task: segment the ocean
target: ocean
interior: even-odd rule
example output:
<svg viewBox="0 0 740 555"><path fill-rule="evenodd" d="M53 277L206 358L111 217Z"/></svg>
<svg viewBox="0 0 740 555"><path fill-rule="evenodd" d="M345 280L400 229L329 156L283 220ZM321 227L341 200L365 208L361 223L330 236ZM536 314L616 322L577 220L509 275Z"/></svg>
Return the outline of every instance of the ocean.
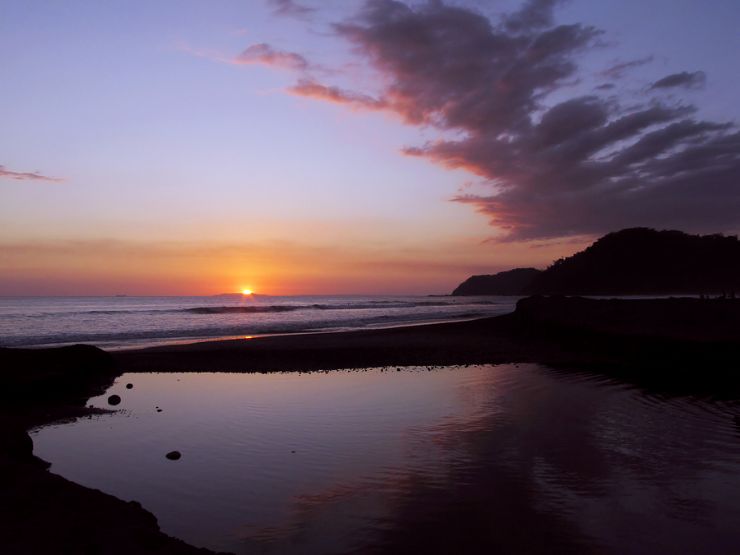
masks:
<svg viewBox="0 0 740 555"><path fill-rule="evenodd" d="M470 319L503 314L513 311L517 297L385 296L268 296L221 295L217 296L165 297L0 297L0 347L46 347L85 343L111 350L214 339L278 334L357 330Z"/></svg>

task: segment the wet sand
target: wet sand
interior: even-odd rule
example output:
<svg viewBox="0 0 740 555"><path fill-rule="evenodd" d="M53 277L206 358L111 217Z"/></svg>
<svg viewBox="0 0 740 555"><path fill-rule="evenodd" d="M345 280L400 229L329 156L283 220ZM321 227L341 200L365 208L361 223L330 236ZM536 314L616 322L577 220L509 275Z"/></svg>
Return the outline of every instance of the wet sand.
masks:
<svg viewBox="0 0 740 555"><path fill-rule="evenodd" d="M216 371L258 372L277 371L309 371L377 366L434 365L535 362L564 369L601 372L664 393L737 397L740 387L737 370L740 361L740 300L667 299L644 301L597 301L573 298L533 298L521 300L514 314L466 322L368 331L271 337L178 345L109 354L92 347L79 346L45 350L0 349L0 365L4 370L0 463L0 500L3 517L0 521L0 550L4 553L208 553L160 533L154 517L139 506L75 484L46 471L46 465L34 456L27 429L59 420L89 414L84 404L90 396L102 393L121 372Z"/></svg>
<svg viewBox="0 0 740 555"><path fill-rule="evenodd" d="M568 297L532 297L519 301L513 314L464 322L347 332L292 335L212 341L112 353L118 367L126 372L191 371L260 372L279 371L305 371L402 365L439 365L532 362L578 370L596 371L632 381L642 386L678 393L703 394L733 394L740 391L740 381L733 370L740 362L740 300L718 299L597 300Z"/></svg>

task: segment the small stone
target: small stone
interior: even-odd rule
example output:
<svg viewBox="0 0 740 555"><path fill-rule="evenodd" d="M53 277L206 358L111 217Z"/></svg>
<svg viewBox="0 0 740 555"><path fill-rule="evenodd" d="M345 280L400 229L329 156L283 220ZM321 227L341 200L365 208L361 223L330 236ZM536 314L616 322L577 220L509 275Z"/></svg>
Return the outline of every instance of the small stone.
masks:
<svg viewBox="0 0 740 555"><path fill-rule="evenodd" d="M182 456L180 452L178 451L171 451L165 455L167 459L172 460L179 460Z"/></svg>
<svg viewBox="0 0 740 555"><path fill-rule="evenodd" d="M127 388L125 389L131 389L133 388L133 384L131 383L127 383L125 387Z"/></svg>
<svg viewBox="0 0 740 555"><path fill-rule="evenodd" d="M116 406L114 405L119 405L121 402L121 397L117 395L113 395L109 396L107 400L109 405Z"/></svg>
<svg viewBox="0 0 740 555"><path fill-rule="evenodd" d="M156 412L160 413L161 411L162 413L162 409L158 408L157 407Z"/></svg>

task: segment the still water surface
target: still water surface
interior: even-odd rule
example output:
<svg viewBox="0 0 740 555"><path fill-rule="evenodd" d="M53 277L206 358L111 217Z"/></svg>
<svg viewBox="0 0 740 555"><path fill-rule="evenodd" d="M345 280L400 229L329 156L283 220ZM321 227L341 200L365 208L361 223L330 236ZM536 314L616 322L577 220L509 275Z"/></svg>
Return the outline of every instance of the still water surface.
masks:
<svg viewBox="0 0 740 555"><path fill-rule="evenodd" d="M163 531L195 545L239 553L453 552L728 553L740 551L740 431L733 417L740 413L737 403L656 397L605 379L561 373L535 365L489 366L346 371L312 374L124 374L104 396L90 400L92 405L105 408L107 395L117 393L123 400L114 413L38 429L33 436L36 454L52 463L52 472L126 500L136 500L156 515ZM168 461L164 455L173 449L183 452L179 461Z"/></svg>

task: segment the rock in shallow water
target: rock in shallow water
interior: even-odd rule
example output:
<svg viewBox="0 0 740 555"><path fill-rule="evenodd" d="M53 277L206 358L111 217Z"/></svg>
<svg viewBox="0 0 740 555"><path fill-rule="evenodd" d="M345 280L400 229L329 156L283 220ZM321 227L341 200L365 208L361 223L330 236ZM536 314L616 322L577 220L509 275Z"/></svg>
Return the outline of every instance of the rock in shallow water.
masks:
<svg viewBox="0 0 740 555"><path fill-rule="evenodd" d="M165 455L167 459L172 460L179 460L182 456L180 452L178 451L171 451Z"/></svg>
<svg viewBox="0 0 740 555"><path fill-rule="evenodd" d="M120 396L114 394L114 395L109 396L107 401L109 405L115 406L116 405L120 404L121 400Z"/></svg>

